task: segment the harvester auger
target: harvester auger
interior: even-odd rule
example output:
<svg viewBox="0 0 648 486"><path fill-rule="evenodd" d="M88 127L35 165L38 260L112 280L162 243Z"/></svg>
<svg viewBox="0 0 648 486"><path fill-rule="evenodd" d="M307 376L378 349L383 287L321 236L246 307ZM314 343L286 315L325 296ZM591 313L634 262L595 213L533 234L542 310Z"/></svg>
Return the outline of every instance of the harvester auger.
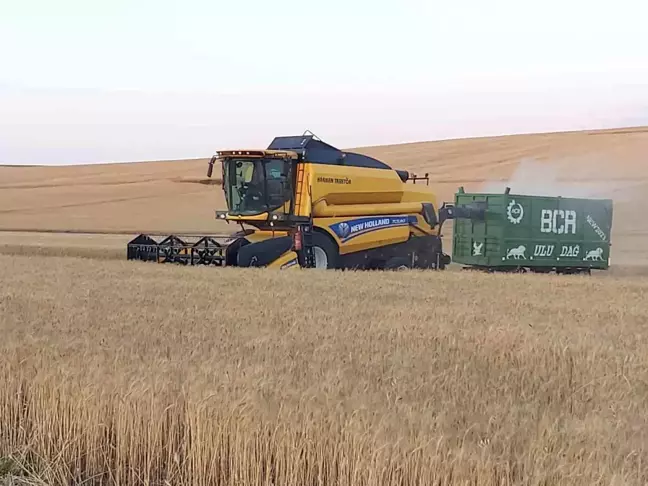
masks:
<svg viewBox="0 0 648 486"><path fill-rule="evenodd" d="M437 212L437 200L429 185L429 176L420 177L403 170L396 170L373 157L340 150L325 143L311 133L298 136L276 137L267 149L218 151L208 163L207 176L211 178L216 162L221 164L222 184L227 210L216 210L216 219L241 224L242 230L231 235L216 235L193 237L170 235L158 242L149 235L141 234L128 244L128 259L190 265L290 268L357 269L445 268L451 258L443 252L441 228L445 220L457 217L484 219L484 207L475 204L460 208L445 203Z"/></svg>

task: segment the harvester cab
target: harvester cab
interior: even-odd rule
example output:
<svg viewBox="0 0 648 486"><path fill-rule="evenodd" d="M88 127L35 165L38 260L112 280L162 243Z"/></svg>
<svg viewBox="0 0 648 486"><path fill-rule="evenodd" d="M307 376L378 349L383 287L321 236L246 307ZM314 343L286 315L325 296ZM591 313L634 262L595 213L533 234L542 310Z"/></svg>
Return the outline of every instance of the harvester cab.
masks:
<svg viewBox="0 0 648 486"><path fill-rule="evenodd" d="M299 136L276 137L265 150L219 150L209 161L207 175L212 178L220 165L221 186L227 207L216 211L216 219L241 224L241 231L228 236L222 241L215 235L199 238L195 244L180 236L170 236L158 244L149 236L141 235L129 244L129 259L184 263L285 268L291 267L388 269L395 268L444 268L451 259L443 252L440 229L444 219L452 219L454 211L445 205L437 214L436 196L429 188L429 176L419 177L406 171L394 169L385 163L366 155L340 150L324 142L310 132Z"/></svg>

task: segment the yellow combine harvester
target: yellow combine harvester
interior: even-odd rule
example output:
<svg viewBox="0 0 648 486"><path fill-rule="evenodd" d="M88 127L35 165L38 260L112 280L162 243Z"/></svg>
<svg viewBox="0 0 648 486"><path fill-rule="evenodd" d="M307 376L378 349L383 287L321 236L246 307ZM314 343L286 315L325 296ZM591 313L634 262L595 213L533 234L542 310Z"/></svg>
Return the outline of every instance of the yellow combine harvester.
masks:
<svg viewBox="0 0 648 486"><path fill-rule="evenodd" d="M360 154L342 151L325 143L311 134L298 136L276 137L266 150L231 150L218 152L209 162L208 177L212 176L214 166L218 161L222 168L222 186L228 210L216 211L216 219L242 224L242 230L219 241L220 237L204 236L193 243L172 234L159 243L149 236L140 235L128 244L128 259L163 262L251 267L297 268L302 267L329 269L341 268L374 269L425 268L443 269L451 260L444 252L440 232L443 221L454 217L456 209L451 205L444 204L438 211L435 194L429 189L429 177L415 177L406 171L396 170L376 159ZM462 217L480 217L479 208L461 208Z"/></svg>

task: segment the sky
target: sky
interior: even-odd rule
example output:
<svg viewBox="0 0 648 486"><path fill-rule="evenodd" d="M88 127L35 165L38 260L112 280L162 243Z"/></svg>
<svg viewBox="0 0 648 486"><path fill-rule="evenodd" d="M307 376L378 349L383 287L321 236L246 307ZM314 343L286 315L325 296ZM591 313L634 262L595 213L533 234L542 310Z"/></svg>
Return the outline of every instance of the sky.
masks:
<svg viewBox="0 0 648 486"><path fill-rule="evenodd" d="M547 0L537 3L526 0L385 1L345 0L310 1L132 0L90 1L0 0L0 164L65 164L207 157L220 148L266 147L275 135L301 134L307 129L340 148L452 138L531 132L648 125L648 31L645 27L648 5L641 0Z"/></svg>

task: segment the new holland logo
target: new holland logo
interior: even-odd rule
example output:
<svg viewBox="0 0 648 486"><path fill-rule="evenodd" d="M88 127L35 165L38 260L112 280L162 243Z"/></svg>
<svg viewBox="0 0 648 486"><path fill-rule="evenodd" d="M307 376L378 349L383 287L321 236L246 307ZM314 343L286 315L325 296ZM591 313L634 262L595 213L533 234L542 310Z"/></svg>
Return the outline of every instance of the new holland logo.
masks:
<svg viewBox="0 0 648 486"><path fill-rule="evenodd" d="M336 232L341 238L345 238L349 236L351 232L351 228L349 224L346 222L340 222L338 226L338 231Z"/></svg>
<svg viewBox="0 0 648 486"><path fill-rule="evenodd" d="M405 226L416 222L416 216L381 216L375 217L362 218L340 222L330 226L331 230L343 241L348 240L357 236L381 229Z"/></svg>

